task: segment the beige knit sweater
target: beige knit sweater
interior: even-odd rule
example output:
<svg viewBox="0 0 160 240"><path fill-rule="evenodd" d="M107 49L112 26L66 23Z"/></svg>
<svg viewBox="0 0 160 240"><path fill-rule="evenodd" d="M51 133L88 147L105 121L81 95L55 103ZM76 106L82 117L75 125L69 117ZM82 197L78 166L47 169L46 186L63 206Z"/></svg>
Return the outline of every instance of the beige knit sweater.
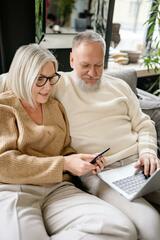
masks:
<svg viewBox="0 0 160 240"><path fill-rule="evenodd" d="M66 110L69 122L72 145L77 152L92 153L100 152L109 147L111 148L106 154L106 164L111 164L122 159L127 158L133 155L141 154L149 152L149 153L156 154L157 149L156 140L157 142L155 128L153 123L148 116L143 113L140 108L138 99L127 84L122 80L103 74L101 81L100 88L95 91L88 92L80 89L77 79L73 72L65 73L54 89L56 98L62 103Z"/></svg>
<svg viewBox="0 0 160 240"><path fill-rule="evenodd" d="M70 140L68 125L63 107L59 102L52 98L45 104L43 106L43 124L39 125L34 122L30 117L22 106L19 100L10 90L1 94L0 95L0 182L4 183L19 184L31 184L40 185L51 184L63 181L64 180L63 169L63 162L64 160L63 155L74 153L74 150L69 146Z"/></svg>

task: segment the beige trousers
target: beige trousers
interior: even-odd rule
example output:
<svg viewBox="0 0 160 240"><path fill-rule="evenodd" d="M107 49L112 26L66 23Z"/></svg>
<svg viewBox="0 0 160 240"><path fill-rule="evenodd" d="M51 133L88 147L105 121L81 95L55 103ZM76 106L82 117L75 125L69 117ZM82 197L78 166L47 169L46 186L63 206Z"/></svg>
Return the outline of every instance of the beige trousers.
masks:
<svg viewBox="0 0 160 240"><path fill-rule="evenodd" d="M97 196L118 209L126 215L134 225L137 231L138 237L138 239L143 240L160 240L160 216L158 212L143 198L140 198L131 202L114 190L107 184L102 181L98 176L92 175L86 175L81 178L81 179L83 183L88 188L89 192ZM106 169L116 167L128 164L132 160L136 158L130 159L132 158L128 159L125 159L118 162L117 162L109 167L106 168ZM150 193L150 200L152 199L152 195ZM157 195L155 196L153 193L155 199ZM159 194L160 196L160 191Z"/></svg>
<svg viewBox="0 0 160 240"><path fill-rule="evenodd" d="M62 182L64 183L56 184L51 187L47 187L27 185L20 185L0 184L0 239L3 240L51 240L121 240L136 240L137 238L135 227L128 217L119 210L109 204L90 194L84 192L78 189L72 184L68 182Z"/></svg>

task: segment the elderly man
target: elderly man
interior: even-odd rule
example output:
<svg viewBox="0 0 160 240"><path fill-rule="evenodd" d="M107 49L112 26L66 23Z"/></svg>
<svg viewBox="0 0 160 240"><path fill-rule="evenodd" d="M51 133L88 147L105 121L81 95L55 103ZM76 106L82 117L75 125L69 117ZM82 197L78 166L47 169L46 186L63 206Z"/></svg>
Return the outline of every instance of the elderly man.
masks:
<svg viewBox="0 0 160 240"><path fill-rule="evenodd" d="M56 96L64 105L69 119L72 142L72 146L79 152L92 152L90 153L100 152L109 146L111 150L107 152L105 159L105 165L111 167L116 164L120 165L125 163L136 162L136 167L144 167L144 171L145 175L151 175L159 166L159 162L157 158L156 133L154 125L150 118L141 111L138 100L127 84L123 81L103 74L104 65L105 45L104 39L98 34L92 31L87 31L77 34L73 41L72 51L70 57L70 64L74 71L68 73L64 73L63 77L57 86L56 92ZM88 188L91 193L96 195L112 205L118 208L129 217L134 224L137 230L140 239L148 240L153 239L158 240L160 232L159 228L160 224L160 219L159 215L143 197L131 202L126 199L99 179L98 176L88 175L81 178Z"/></svg>
<svg viewBox="0 0 160 240"><path fill-rule="evenodd" d="M154 124L147 115L143 114L139 106L139 102L127 84L121 80L107 76L103 73L104 65L105 43L102 37L98 34L92 31L87 31L77 34L73 41L72 51L70 57L70 64L74 71L67 73L63 73L63 77L57 85L57 88L54 94L64 105L68 116L70 127L70 131L72 139L72 145L78 152L95 153L101 151L110 146L110 150L106 155L105 160L106 170L108 166L121 165L135 161L137 167L143 166L146 175L151 174L156 170L159 165L156 153L156 134ZM137 231L138 239L142 240L159 240L160 232L160 217L157 211L144 199L140 198L132 202L129 201L100 180L98 176L88 175L81 178L88 188L91 193L96 195L125 214Z"/></svg>

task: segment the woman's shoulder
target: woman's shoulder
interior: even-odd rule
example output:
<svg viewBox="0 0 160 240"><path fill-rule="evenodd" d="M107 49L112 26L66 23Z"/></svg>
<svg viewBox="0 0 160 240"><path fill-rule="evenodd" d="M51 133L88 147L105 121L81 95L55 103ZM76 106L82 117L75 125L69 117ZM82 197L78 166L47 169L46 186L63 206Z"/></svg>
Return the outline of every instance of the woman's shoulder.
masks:
<svg viewBox="0 0 160 240"><path fill-rule="evenodd" d="M7 91L0 94L0 114L4 120L5 117L7 117L6 120L9 116L9 118L14 115L15 115L15 107L17 104L18 99L11 91Z"/></svg>
<svg viewBox="0 0 160 240"><path fill-rule="evenodd" d="M61 102L56 98L52 96L49 98L49 102L48 100L47 105L52 106L52 107L56 106L61 109L63 108L63 106Z"/></svg>
<svg viewBox="0 0 160 240"><path fill-rule="evenodd" d="M48 109L52 111L53 110L57 112L57 114L60 113L64 116L66 116L66 112L64 107L62 103L60 101L53 97L50 97L49 101L48 102L47 101Z"/></svg>
<svg viewBox="0 0 160 240"><path fill-rule="evenodd" d="M0 104L5 105L9 105L9 106L14 104L17 99L13 92L11 90L7 90L9 91L6 91L2 93L0 93Z"/></svg>

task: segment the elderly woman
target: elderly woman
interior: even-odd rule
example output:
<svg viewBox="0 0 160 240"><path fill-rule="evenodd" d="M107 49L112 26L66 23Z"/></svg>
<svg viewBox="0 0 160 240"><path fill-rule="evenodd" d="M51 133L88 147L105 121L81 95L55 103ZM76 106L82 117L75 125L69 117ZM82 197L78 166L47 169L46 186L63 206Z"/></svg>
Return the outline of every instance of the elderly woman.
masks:
<svg viewBox="0 0 160 240"><path fill-rule="evenodd" d="M91 172L94 174L104 168L100 158L95 165L89 162L96 156L89 154L75 154L75 150L70 147L70 140L68 124L63 106L56 100L51 95L60 76L57 72L57 62L54 56L47 50L35 44L30 44L19 48L14 57L7 78L8 90L0 95L0 127L1 131L0 138L0 219L0 235L2 240L47 240L51 239L58 240L78 240L82 239L91 240L119 239L136 240L136 232L133 225L129 221L122 213L101 200L75 187L72 181L71 175L75 175L79 176ZM108 213L108 209L113 209Z"/></svg>

